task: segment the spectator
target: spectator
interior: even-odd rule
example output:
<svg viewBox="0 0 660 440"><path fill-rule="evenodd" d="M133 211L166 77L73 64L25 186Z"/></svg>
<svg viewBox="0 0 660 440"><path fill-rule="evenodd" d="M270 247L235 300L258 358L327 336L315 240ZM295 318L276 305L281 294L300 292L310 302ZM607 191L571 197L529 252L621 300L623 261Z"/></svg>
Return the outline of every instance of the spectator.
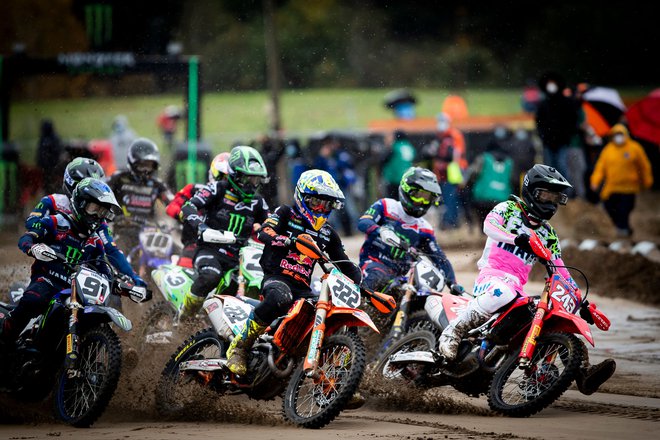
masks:
<svg viewBox="0 0 660 440"><path fill-rule="evenodd" d="M416 155L416 151L405 132L400 130L394 132L391 150L383 160L383 167L381 173L387 198L398 199L398 190L401 179L405 171L412 167Z"/></svg>
<svg viewBox="0 0 660 440"><path fill-rule="evenodd" d="M385 106L393 111L396 119L405 120L410 120L415 119L416 116L415 107L417 103L416 97L412 93L412 92L406 89L399 89L388 93L385 97Z"/></svg>
<svg viewBox="0 0 660 440"><path fill-rule="evenodd" d="M630 138L627 128L622 124L616 124L609 133L610 142L606 144L596 163L595 168L590 180L592 190L599 191L600 197L608 214L615 226L619 237L632 237L633 231L628 221L635 204L636 194L651 187L653 183L653 177L649 160L640 144Z"/></svg>
<svg viewBox="0 0 660 440"><path fill-rule="evenodd" d="M53 123L49 118L41 121L40 136L38 143L36 162L38 167L42 173L43 185L46 193L51 194L57 192L61 185L61 174L55 165L59 164L63 148L61 141L55 130Z"/></svg>
<svg viewBox="0 0 660 440"><path fill-rule="evenodd" d="M482 154L477 157L474 162L470 165L466 174L466 186L470 191L472 205L477 214L478 224L482 225L486 217L493 207L499 203L506 201L512 192L514 176L513 171L513 160L508 154L506 150L510 136L507 129L502 125L495 128L493 137Z"/></svg>
<svg viewBox="0 0 660 440"><path fill-rule="evenodd" d="M303 154L302 149L298 140L294 139L289 141L286 146L285 151L288 166L289 178L292 187L295 187L302 173L310 169L308 164Z"/></svg>
<svg viewBox="0 0 660 440"><path fill-rule="evenodd" d="M182 117L182 111L175 105L169 105L157 116L157 124L163 136L164 142L169 151L173 151L175 136L177 130L178 122Z"/></svg>
<svg viewBox="0 0 660 440"><path fill-rule="evenodd" d="M533 79L528 79L523 89L521 100L521 105L523 112L530 114L535 114L537 110L539 104L542 98L542 92L541 92Z"/></svg>
<svg viewBox="0 0 660 440"><path fill-rule="evenodd" d="M564 96L565 82L560 75L553 73L546 73L539 79L539 86L544 91L545 97L539 104L535 117L537 130L543 146L544 163L556 169L564 176L568 176L567 154L569 146L578 129L578 116L577 107L573 98Z"/></svg>
<svg viewBox="0 0 660 440"><path fill-rule="evenodd" d="M529 132L524 127L518 127L514 132L510 142L505 147L506 153L513 159L512 185L513 183L512 192L517 195L520 195L520 190L523 177L526 173L536 162L537 149Z"/></svg>
<svg viewBox="0 0 660 440"><path fill-rule="evenodd" d="M136 133L132 129L129 124L127 117L123 115L117 115L113 121L110 138L113 148L114 166L115 164L116 169L127 169L127 162L128 150L130 146L137 137ZM111 170L105 170L110 174Z"/></svg>
<svg viewBox="0 0 660 440"><path fill-rule="evenodd" d="M437 129L436 138L431 145L431 150L434 151L433 158L433 170L437 177L441 188L444 201L445 210L440 223L440 229L458 228L459 193L457 185L462 183L462 177L453 173L451 167L457 168L452 163L458 164L459 171L464 171L467 167L465 140L461 131L452 126L451 117L445 113L439 113L437 120Z"/></svg>
<svg viewBox="0 0 660 440"><path fill-rule="evenodd" d="M285 171L278 169L278 164L280 160L285 153L285 147L284 142L278 138L264 135L257 141L260 145L259 151L270 177L270 184L264 185L260 188L260 193L265 200L268 206L278 206L279 194L278 186L279 186L280 173Z"/></svg>

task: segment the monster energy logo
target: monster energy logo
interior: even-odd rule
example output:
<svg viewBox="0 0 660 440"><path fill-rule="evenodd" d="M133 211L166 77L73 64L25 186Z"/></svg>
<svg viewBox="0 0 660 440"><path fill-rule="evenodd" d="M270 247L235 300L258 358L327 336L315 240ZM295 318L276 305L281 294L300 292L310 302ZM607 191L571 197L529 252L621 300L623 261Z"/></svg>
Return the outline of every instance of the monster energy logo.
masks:
<svg viewBox="0 0 660 440"><path fill-rule="evenodd" d="M395 247L392 247L391 250L391 255L393 259L399 259L403 258L406 253L403 249Z"/></svg>
<svg viewBox="0 0 660 440"><path fill-rule="evenodd" d="M239 235L243 228L246 218L240 214L230 213L230 216L228 230L236 235Z"/></svg>
<svg viewBox="0 0 660 440"><path fill-rule="evenodd" d="M112 40L112 6L104 4L91 4L86 6L85 7L85 22L87 34L88 37L94 47L98 47Z"/></svg>
<svg viewBox="0 0 660 440"><path fill-rule="evenodd" d="M74 265L78 263L82 257L82 253L80 249L74 248L69 246L67 247L66 256L66 261L69 263Z"/></svg>

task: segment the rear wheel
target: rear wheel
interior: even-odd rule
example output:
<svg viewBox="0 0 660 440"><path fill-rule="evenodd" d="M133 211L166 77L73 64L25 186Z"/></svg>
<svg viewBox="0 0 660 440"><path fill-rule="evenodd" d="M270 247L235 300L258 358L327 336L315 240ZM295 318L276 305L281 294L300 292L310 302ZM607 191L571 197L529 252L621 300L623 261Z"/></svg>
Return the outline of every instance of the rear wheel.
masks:
<svg viewBox="0 0 660 440"><path fill-rule="evenodd" d="M345 407L358 388L366 365L366 356L364 344L358 335L354 333L348 332L329 336L321 349L318 370L321 376L315 379L307 376L304 372L302 362L293 374L286 389L283 404L283 410L285 418L297 425L307 428L320 428L331 422Z"/></svg>
<svg viewBox="0 0 660 440"><path fill-rule="evenodd" d="M198 332L182 343L170 358L161 374L156 390L156 407L159 413L165 415L172 415L179 414L187 408L193 408L196 402L200 400L200 386L204 387L208 385L214 373L199 371L180 371L180 364L185 361L204 359L217 359L224 356L229 343L218 336L212 327Z"/></svg>
<svg viewBox="0 0 660 440"><path fill-rule="evenodd" d="M119 338L113 330L106 324L92 329L81 335L77 373L74 377L70 377L66 370L62 368L55 391L54 400L55 413L58 418L68 424L78 427L89 427L101 416L115 392L121 371L121 347Z"/></svg>
<svg viewBox="0 0 660 440"><path fill-rule="evenodd" d="M151 305L147 310L141 320L141 323L134 333L136 340L136 349L140 359L152 350L169 350L172 345L175 328L176 318L176 313L171 304L163 301L159 301Z"/></svg>
<svg viewBox="0 0 660 440"><path fill-rule="evenodd" d="M510 356L497 371L490 386L488 402L491 409L505 415L515 417L527 417L536 413L548 406L561 396L568 388L578 373L583 359L583 344L574 334L553 333L538 337L536 347L529 366L523 369L519 369L518 356L514 355Z"/></svg>

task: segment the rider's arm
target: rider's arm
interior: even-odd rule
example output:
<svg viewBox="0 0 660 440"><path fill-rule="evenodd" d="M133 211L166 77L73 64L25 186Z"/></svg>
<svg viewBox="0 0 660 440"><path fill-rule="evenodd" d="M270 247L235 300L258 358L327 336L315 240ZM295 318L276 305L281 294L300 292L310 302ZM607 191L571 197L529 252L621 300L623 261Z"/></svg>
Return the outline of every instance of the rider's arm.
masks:
<svg viewBox="0 0 660 440"><path fill-rule="evenodd" d="M103 245L105 253L113 267L114 267L122 273L129 276L134 282L143 281L133 270L122 251L118 248L112 237L107 224L103 223L97 232Z"/></svg>
<svg viewBox="0 0 660 440"><path fill-rule="evenodd" d="M182 207L192 196L194 184L188 184L179 191L175 195L173 200L166 206L166 211L167 215L175 219L180 220L179 217Z"/></svg>
<svg viewBox="0 0 660 440"><path fill-rule="evenodd" d="M502 202L494 207L487 215L484 221L483 228L483 232L490 238L497 242L501 242L511 244L513 244L517 234L510 232L505 228L505 212L509 205L507 204L515 202Z"/></svg>
<svg viewBox="0 0 660 440"><path fill-rule="evenodd" d="M257 233L257 239L265 244L272 244L275 242L281 242L283 237L286 232L286 228L290 212L290 208L285 205L279 207L265 219L261 227Z"/></svg>
<svg viewBox="0 0 660 440"><path fill-rule="evenodd" d="M357 226L360 231L366 234L370 234L375 231L380 227L380 223L383 217L383 206L382 199L376 201L360 218Z"/></svg>
<svg viewBox="0 0 660 440"><path fill-rule="evenodd" d="M39 202L33 209L30 213L25 222L25 227L29 230L34 224L38 222L44 217L48 216L52 212L54 212L54 202L51 196L44 196Z"/></svg>
<svg viewBox="0 0 660 440"><path fill-rule="evenodd" d="M166 206L170 203L171 203L174 198L174 196L167 184L159 180L156 180L156 184L158 185L159 191L159 197L162 202Z"/></svg>
<svg viewBox="0 0 660 440"><path fill-rule="evenodd" d="M447 285L451 286L457 283L455 273L452 265L444 252L437 243L434 235L424 232L420 232L420 249L421 251L429 254L434 264L442 269L445 275L447 281Z"/></svg>
<svg viewBox="0 0 660 440"><path fill-rule="evenodd" d="M329 258L334 261L344 260L336 264L341 271L341 272L352 280L357 284L360 284L362 279L362 275L359 267L351 262L345 251L340 238L336 231L332 230L330 237L329 245L326 250Z"/></svg>
<svg viewBox="0 0 660 440"><path fill-rule="evenodd" d="M200 212L205 212L207 208L212 202L216 195L220 190L224 193L224 188L219 188L219 183L211 183L196 192L194 196L184 204L181 209L181 217L184 222L188 222L196 231L198 229L199 225L203 223L203 217Z"/></svg>
<svg viewBox="0 0 660 440"><path fill-rule="evenodd" d="M57 221L55 217L50 215L40 219L39 221L35 221L19 239L18 246L21 251L29 255L28 250L36 243L43 242L44 238L48 236L55 236L57 229Z"/></svg>

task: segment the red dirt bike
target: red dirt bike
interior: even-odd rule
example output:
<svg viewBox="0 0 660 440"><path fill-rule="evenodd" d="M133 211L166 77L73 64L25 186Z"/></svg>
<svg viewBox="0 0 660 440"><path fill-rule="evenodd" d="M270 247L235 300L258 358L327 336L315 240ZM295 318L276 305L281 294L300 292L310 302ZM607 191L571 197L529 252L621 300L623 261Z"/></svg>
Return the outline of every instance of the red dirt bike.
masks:
<svg viewBox="0 0 660 440"><path fill-rule="evenodd" d="M239 298L225 295L215 295L205 301L204 306L213 326L191 336L174 353L163 370L156 392L157 409L164 414L177 414L192 403L188 400L198 394L190 386L201 386L220 394L244 393L254 399L269 400L283 394L283 414L291 423L308 428L320 428L332 421L345 407L358 388L366 365L366 349L355 327L366 326L378 331L369 316L358 308L363 292L382 313L390 313L396 305L392 297L361 289L336 268L335 264L324 255L310 236L301 233L296 239L296 248L304 258L318 260L324 273L320 295L316 298L299 299L294 303L286 316L278 319L257 339L248 356L248 373L241 377L230 372L226 365L226 350L234 336L240 332L257 301L246 297Z"/></svg>
<svg viewBox="0 0 660 440"><path fill-rule="evenodd" d="M584 299L579 290L561 276L550 262L551 253L533 233L530 243L535 254L545 266L548 274L541 297L519 296L501 312L495 314L484 324L470 331L460 343L456 359L448 363L436 352L437 340L433 333L423 330L408 334L390 347L377 364L376 371L391 379L403 379L412 384L427 388L449 384L459 391L472 396L487 394L490 409L505 415L515 417L527 417L540 411L555 401L566 391L578 374L585 358L586 346L576 335L581 335L593 346L593 336L586 321L576 314L588 293L588 279ZM470 299L444 293L442 299L444 322L451 321ZM587 309L598 328L607 330L610 324L608 318L591 303Z"/></svg>

